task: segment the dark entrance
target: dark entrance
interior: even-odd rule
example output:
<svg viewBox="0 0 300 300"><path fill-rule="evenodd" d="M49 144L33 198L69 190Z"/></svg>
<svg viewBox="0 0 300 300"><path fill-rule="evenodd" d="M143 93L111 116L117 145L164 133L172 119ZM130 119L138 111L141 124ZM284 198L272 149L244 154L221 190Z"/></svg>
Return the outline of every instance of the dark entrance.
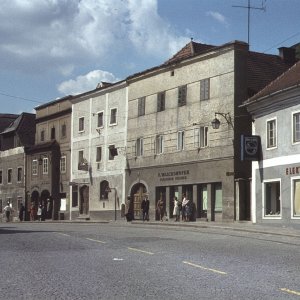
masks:
<svg viewBox="0 0 300 300"><path fill-rule="evenodd" d="M85 214L86 216L89 212L89 187L85 185L80 188L80 214Z"/></svg>

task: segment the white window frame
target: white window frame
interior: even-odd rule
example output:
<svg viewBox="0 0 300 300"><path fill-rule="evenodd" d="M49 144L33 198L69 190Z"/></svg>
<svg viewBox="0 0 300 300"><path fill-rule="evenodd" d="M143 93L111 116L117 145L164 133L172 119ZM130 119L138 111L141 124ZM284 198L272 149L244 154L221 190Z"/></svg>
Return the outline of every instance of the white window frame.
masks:
<svg viewBox="0 0 300 300"><path fill-rule="evenodd" d="M103 128L104 126L104 111L101 111L97 112L97 128ZM99 125L99 115L102 115L102 125Z"/></svg>
<svg viewBox="0 0 300 300"><path fill-rule="evenodd" d="M274 118L266 120L266 146L267 150L269 150L277 148L277 118ZM270 143L271 137L269 128L269 124L273 123L274 121L275 125L273 131L275 130L275 132L272 137L274 140L274 144L272 144Z"/></svg>
<svg viewBox="0 0 300 300"><path fill-rule="evenodd" d="M293 176L295 177L291 177L291 219L300 219L300 213L299 215L295 215L294 210L294 194L295 190L294 189L294 185L295 181L299 181L300 183L300 176Z"/></svg>
<svg viewBox="0 0 300 300"><path fill-rule="evenodd" d="M136 147L135 152L137 157L143 156L144 154L144 142L143 138L137 138L136 143Z"/></svg>
<svg viewBox="0 0 300 300"><path fill-rule="evenodd" d="M292 144L299 144L300 142L300 111L296 111L298 112L293 112L292 115L292 123L291 121L292 127ZM295 116L298 116L298 121L296 124L295 121ZM296 141L296 132L298 132L298 135L299 137ZM298 130L295 129L298 127Z"/></svg>
<svg viewBox="0 0 300 300"><path fill-rule="evenodd" d="M12 184L13 178L13 169L12 168L8 168L7 171L7 184ZM8 180L9 178L9 170L10 172L10 181Z"/></svg>
<svg viewBox="0 0 300 300"><path fill-rule="evenodd" d="M49 162L47 157L43 157L42 166L42 174L46 174L44 175L48 174L49 168Z"/></svg>
<svg viewBox="0 0 300 300"><path fill-rule="evenodd" d="M183 130L181 130L177 132L177 149L178 151L182 151L184 150L185 138L185 134Z"/></svg>
<svg viewBox="0 0 300 300"><path fill-rule="evenodd" d="M67 169L67 161L66 156L61 156L60 163L60 172L61 174L65 174Z"/></svg>
<svg viewBox="0 0 300 300"><path fill-rule="evenodd" d="M275 179L264 180L262 183L262 219L268 219L266 220L275 219L281 219L282 217L282 189L281 178L273 178ZM265 185L266 183L270 183L273 182L279 182L280 186L280 196L279 194L280 200L280 214L276 215L278 214L266 215L265 212L265 200L266 202L265 195Z"/></svg>
<svg viewBox="0 0 300 300"><path fill-rule="evenodd" d="M155 140L155 153L156 155L163 154L164 150L164 137L161 133L160 135L156 135Z"/></svg>
<svg viewBox="0 0 300 300"><path fill-rule="evenodd" d="M199 148L204 148L208 147L208 126L200 126L199 131Z"/></svg>
<svg viewBox="0 0 300 300"><path fill-rule="evenodd" d="M114 108L111 108L110 111L110 126L118 125L117 124L117 122L118 110L115 106ZM114 120L112 120L113 114L112 115L113 111L115 111L115 122L111 122Z"/></svg>
<svg viewBox="0 0 300 300"><path fill-rule="evenodd" d="M38 161L37 159L33 159L32 162L32 175L34 176L38 175Z"/></svg>
<svg viewBox="0 0 300 300"><path fill-rule="evenodd" d="M78 132L84 132L85 128L85 119L82 115L82 117L79 117L78 120Z"/></svg>
<svg viewBox="0 0 300 300"><path fill-rule="evenodd" d="M22 181L22 179L23 175L22 177L23 168L21 167L17 167L17 183L21 183ZM19 181L19 170L21 170L20 179Z"/></svg>

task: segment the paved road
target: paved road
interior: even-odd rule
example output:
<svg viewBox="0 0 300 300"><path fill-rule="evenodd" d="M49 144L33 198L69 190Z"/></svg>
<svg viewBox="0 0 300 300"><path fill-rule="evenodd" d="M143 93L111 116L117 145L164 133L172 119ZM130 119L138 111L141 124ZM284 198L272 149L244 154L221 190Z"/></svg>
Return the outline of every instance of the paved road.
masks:
<svg viewBox="0 0 300 300"><path fill-rule="evenodd" d="M300 281L299 260L300 238L278 236L257 233L232 231L219 228L193 228L121 223L96 224L12 223L1 223L0 228L0 254L1 264L0 287L0 299L154 299L300 299Z"/></svg>

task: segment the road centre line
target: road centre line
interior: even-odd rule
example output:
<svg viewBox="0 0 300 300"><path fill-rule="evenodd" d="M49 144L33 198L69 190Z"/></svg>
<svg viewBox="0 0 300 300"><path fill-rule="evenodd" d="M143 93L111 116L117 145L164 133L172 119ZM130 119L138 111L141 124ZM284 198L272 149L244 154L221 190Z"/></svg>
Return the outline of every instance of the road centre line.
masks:
<svg viewBox="0 0 300 300"><path fill-rule="evenodd" d="M300 296L300 292L292 290L290 290L286 288L280 288L281 291L286 292L290 294L292 294Z"/></svg>
<svg viewBox="0 0 300 300"><path fill-rule="evenodd" d="M216 273L223 275L227 275L227 273L219 270L208 268L192 263L191 262L183 261L183 263L191 266L196 267L201 269L210 271Z"/></svg>
<svg viewBox="0 0 300 300"><path fill-rule="evenodd" d="M85 238L88 240L100 243L105 244L106 242L99 240L89 238Z"/></svg>
<svg viewBox="0 0 300 300"><path fill-rule="evenodd" d="M142 250L140 249L128 247L129 250L140 252L151 255L154 255L154 253L147 251Z"/></svg>

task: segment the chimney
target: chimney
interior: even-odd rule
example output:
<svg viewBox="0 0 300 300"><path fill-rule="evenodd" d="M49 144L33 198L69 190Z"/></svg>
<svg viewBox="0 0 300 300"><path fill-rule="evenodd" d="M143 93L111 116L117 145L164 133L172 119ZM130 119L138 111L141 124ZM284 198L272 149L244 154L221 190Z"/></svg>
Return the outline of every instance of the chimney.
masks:
<svg viewBox="0 0 300 300"><path fill-rule="evenodd" d="M294 64L296 61L296 52L294 48L284 47L280 47L279 49L278 47L279 53L279 55L284 62Z"/></svg>

